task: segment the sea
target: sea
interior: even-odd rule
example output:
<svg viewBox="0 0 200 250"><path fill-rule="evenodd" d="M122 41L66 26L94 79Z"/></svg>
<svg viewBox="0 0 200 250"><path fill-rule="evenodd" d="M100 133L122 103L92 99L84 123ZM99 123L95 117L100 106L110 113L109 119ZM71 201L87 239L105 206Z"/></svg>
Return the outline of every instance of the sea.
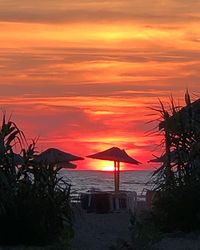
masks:
<svg viewBox="0 0 200 250"><path fill-rule="evenodd" d="M114 191L114 173L109 171L97 171L91 170L93 171L86 170L88 171L78 170L62 170L61 174L66 181L71 184L71 190L72 194L77 194L91 190L110 191ZM132 191L136 191L138 194L142 195L146 189L150 189L152 185L150 181L151 179L152 171L139 171L133 170L135 171L120 171L120 190Z"/></svg>

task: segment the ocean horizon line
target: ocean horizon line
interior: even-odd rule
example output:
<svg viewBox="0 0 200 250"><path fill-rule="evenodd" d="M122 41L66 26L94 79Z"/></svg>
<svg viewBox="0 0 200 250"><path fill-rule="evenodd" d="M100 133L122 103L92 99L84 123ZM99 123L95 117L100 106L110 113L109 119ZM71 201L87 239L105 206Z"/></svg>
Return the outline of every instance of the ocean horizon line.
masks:
<svg viewBox="0 0 200 250"><path fill-rule="evenodd" d="M65 171L65 170L68 171L81 171L88 172L86 171L101 172L109 172L107 173L111 172L110 173L114 172L114 170L105 170L89 169L73 169L65 168L67 169L61 169ZM139 172L143 171L142 172L144 171L148 172L152 172L155 170L151 169L145 169L137 170L139 169L135 170L133 169L129 170L125 169L127 170L120 170L120 172Z"/></svg>

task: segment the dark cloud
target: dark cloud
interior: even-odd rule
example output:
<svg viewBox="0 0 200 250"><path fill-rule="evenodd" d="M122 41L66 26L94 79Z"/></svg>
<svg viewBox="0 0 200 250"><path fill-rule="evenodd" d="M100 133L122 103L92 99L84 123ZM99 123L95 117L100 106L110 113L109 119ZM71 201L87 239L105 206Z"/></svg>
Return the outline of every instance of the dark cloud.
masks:
<svg viewBox="0 0 200 250"><path fill-rule="evenodd" d="M185 1L173 0L175 1L168 0L163 2L158 0L150 1L127 0L121 1L101 1L97 2L91 1L85 1L76 0L74 3L66 0L58 1L53 1L49 0L43 1L17 1L5 0L0 2L0 20L6 22L27 22L48 23L87 22L93 21L97 22L112 21L120 21L127 20L131 21L136 20L143 23L159 23L170 23L174 24L176 22L195 21L199 20L199 15L200 5L199 1Z"/></svg>
<svg viewBox="0 0 200 250"><path fill-rule="evenodd" d="M164 51L160 50L150 51L125 50L91 49L78 49L54 48L47 50L42 48L33 50L30 52L13 50L1 51L0 65L1 83L1 96L30 96L34 97L43 96L47 97L82 96L112 96L127 97L144 96L149 97L165 95L167 91L176 90L180 90L184 87L190 86L196 90L200 81L199 73L200 63L200 52L197 50L170 50ZM121 73L117 72L117 67L115 74L121 76L121 81L92 81L82 78L86 74L96 74L97 68L89 69L91 65L107 63L109 68L109 63L124 63L128 65ZM86 68L79 68L80 65L86 65Z"/></svg>

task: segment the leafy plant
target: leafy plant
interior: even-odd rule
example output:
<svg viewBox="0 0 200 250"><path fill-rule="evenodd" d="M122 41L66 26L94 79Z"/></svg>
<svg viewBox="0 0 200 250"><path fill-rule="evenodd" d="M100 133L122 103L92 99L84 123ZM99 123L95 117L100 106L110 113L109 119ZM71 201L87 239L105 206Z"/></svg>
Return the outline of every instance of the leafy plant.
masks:
<svg viewBox="0 0 200 250"><path fill-rule="evenodd" d="M159 131L163 134L164 140L165 155L163 163L159 169L154 172L155 188L156 193L154 201L154 215L159 225L162 225L163 230L171 231L174 230L181 230L188 231L196 229L200 229L200 192L199 194L200 186L200 100L191 103L189 95L187 91L185 97L186 103L186 107L176 107L173 99L172 98L168 109L160 102L161 107L159 111L161 116L161 121L159 125Z"/></svg>
<svg viewBox="0 0 200 250"><path fill-rule="evenodd" d="M60 177L58 177L58 171L44 164L34 164L34 158L36 153L34 140L26 149L22 148L26 141L23 132L19 130L15 123L6 120L4 115L1 129L0 130L0 244L11 245L21 244L30 245L44 245L69 239L73 235L71 219L70 198L70 186ZM21 157L13 152L15 148L21 149Z"/></svg>

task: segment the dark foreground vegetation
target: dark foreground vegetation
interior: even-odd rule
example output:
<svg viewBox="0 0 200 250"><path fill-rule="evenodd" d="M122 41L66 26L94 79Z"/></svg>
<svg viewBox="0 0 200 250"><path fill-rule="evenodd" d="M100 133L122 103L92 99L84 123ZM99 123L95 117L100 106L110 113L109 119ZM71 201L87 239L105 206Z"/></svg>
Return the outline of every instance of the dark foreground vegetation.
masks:
<svg viewBox="0 0 200 250"><path fill-rule="evenodd" d="M11 121L6 121L4 115L0 132L0 220L0 245L47 245L62 242L67 242L72 235L71 216L71 212L69 204L70 186L58 176L58 169L56 166L34 163L35 149L35 144L34 142L25 148L26 142L23 132ZM14 153L16 149L20 150L20 155Z"/></svg>
<svg viewBox="0 0 200 250"><path fill-rule="evenodd" d="M192 232L199 235L200 229L200 98L192 103L187 91L185 97L186 107L176 106L174 101L171 97L170 103L165 106L160 101L160 107L155 109L160 115L157 133L161 134L163 138L162 145L164 149L163 155L159 158L162 163L160 168L155 171L152 178L154 184L153 193L152 208L140 215L132 216L131 223L131 228L132 243L122 242L116 247L110 249L140 250L151 249L156 249L156 243L164 237L171 235L181 234L182 236Z"/></svg>
<svg viewBox="0 0 200 250"><path fill-rule="evenodd" d="M176 107L173 100L171 100L170 111L165 108L161 102L161 112L162 120L159 125L160 132L163 134L164 139L165 151L163 164L161 166L154 174L155 180L155 192L153 208L153 214L156 225L164 232L180 231L189 232L195 230L200 230L200 100L191 103L189 94L187 92L185 96L186 106L182 108Z"/></svg>

